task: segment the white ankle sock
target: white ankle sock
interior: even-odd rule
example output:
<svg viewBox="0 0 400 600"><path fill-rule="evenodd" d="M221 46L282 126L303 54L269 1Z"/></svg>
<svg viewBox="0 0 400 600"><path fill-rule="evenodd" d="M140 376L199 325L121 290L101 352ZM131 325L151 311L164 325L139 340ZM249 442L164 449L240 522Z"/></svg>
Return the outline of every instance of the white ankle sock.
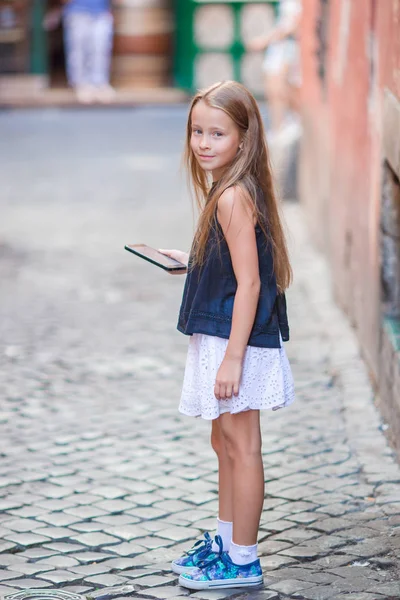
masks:
<svg viewBox="0 0 400 600"><path fill-rule="evenodd" d="M235 544L232 540L229 550L229 555L231 559L234 564L241 565L248 564L257 560L257 544L249 546L244 546Z"/></svg>
<svg viewBox="0 0 400 600"><path fill-rule="evenodd" d="M223 551L229 551L230 546L232 539L232 533L233 523L220 520L221 519L217 518L217 528L216 535L220 535L222 539L223 543ZM213 541L212 548L214 552L218 552L219 548L217 544Z"/></svg>

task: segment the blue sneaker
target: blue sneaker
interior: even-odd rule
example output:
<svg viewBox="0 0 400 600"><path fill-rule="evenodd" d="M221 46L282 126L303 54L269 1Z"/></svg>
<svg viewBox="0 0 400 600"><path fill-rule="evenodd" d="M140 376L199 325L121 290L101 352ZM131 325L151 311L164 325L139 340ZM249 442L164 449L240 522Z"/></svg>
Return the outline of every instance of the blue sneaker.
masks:
<svg viewBox="0 0 400 600"><path fill-rule="evenodd" d="M185 553L185 555L171 562L171 567L173 572L177 574L189 573L197 569L199 563L205 560L214 559L218 553L214 553L212 549L212 540L208 532L204 534L204 539L195 543L192 549Z"/></svg>
<svg viewBox="0 0 400 600"><path fill-rule="evenodd" d="M179 578L179 584L184 587L194 590L251 587L257 587L263 585L263 577L259 559L251 563L243 565L237 565L233 563L228 553L222 551L222 547L214 559L201 561L198 565L198 568L192 569L191 572L182 573Z"/></svg>

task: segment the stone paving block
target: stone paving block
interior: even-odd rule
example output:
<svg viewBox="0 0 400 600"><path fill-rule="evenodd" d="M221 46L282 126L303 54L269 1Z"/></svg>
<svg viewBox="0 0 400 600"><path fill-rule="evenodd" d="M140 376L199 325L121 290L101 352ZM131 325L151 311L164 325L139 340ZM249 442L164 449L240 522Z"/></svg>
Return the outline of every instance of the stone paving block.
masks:
<svg viewBox="0 0 400 600"><path fill-rule="evenodd" d="M70 496L68 496L64 499L67 501L71 501L74 505L87 505L92 504L98 501L99 497L98 496L93 494L94 493L75 493Z"/></svg>
<svg viewBox="0 0 400 600"><path fill-rule="evenodd" d="M270 556L261 556L260 561L262 568L268 570L266 571L271 571L280 568L285 565L292 565L298 562L295 558L282 556L278 555L274 555Z"/></svg>
<svg viewBox="0 0 400 600"><path fill-rule="evenodd" d="M140 590L140 595L146 597L158 598L161 600L172 600L177 597L180 598L189 594L189 590L185 592L183 588L178 588L175 586L163 586L155 588L150 588L148 591L144 590Z"/></svg>
<svg viewBox="0 0 400 600"><path fill-rule="evenodd" d="M167 568L164 569L163 563L154 563L153 568L146 566L141 565L137 566L134 563L135 559L132 559L130 566L135 568L128 569L121 572L121 576L123 576L129 579L139 579L145 576L152 575L159 575L161 576L164 570L167 570ZM168 570L170 571L170 564L168 564Z"/></svg>
<svg viewBox="0 0 400 600"><path fill-rule="evenodd" d="M65 527L44 527L40 523L41 527L35 531L36 534L44 536L52 540L68 539L76 533L73 530Z"/></svg>
<svg viewBox="0 0 400 600"><path fill-rule="evenodd" d="M50 582L39 579L30 578L26 579L14 579L10 584L14 588L22 589L41 588L47 588L53 586Z"/></svg>
<svg viewBox="0 0 400 600"><path fill-rule="evenodd" d="M274 521L263 525L263 528L268 531L273 532L280 532L284 531L293 527L293 523L289 521L282 519L280 520Z"/></svg>
<svg viewBox="0 0 400 600"><path fill-rule="evenodd" d="M78 575L69 570L57 569L54 570L38 574L38 579L42 580L49 581L56 585L62 584L68 582L80 581L82 579L82 575L78 574Z"/></svg>
<svg viewBox="0 0 400 600"><path fill-rule="evenodd" d="M105 514L105 515L100 516L93 519L93 522L103 523L112 526L116 526L131 525L139 523L140 519L131 515L126 514L110 515Z"/></svg>
<svg viewBox="0 0 400 600"><path fill-rule="evenodd" d="M35 575L38 573L52 570L56 567L48 564L46 565L38 562L32 563L15 563L17 564L11 568L14 570L18 570L19 574L19 578L22 575Z"/></svg>
<svg viewBox="0 0 400 600"><path fill-rule="evenodd" d="M134 495L125 496L124 500L130 502L132 506L150 506L157 502L161 501L164 498L161 494L154 492L150 493L146 493ZM175 490L175 493L180 497L181 493L179 490Z"/></svg>
<svg viewBox="0 0 400 600"><path fill-rule="evenodd" d="M319 515L315 513L311 512L300 512L298 513L294 513L296 514L286 516L285 519L301 524L309 524L313 523L319 519Z"/></svg>
<svg viewBox="0 0 400 600"><path fill-rule="evenodd" d="M46 500L41 498L40 501L36 502L35 504L40 507L50 512L53 511L61 511L75 506L75 502L71 500L61 499L50 499Z"/></svg>
<svg viewBox="0 0 400 600"><path fill-rule="evenodd" d="M366 591L372 594L379 594L385 596L385 600L387 596L392 597L396 599L400 597L400 581L395 581L391 582L371 585Z"/></svg>
<svg viewBox="0 0 400 600"><path fill-rule="evenodd" d="M147 536L149 537L139 538L136 540L138 544L145 548L150 549L154 549L166 547L171 546L173 542L169 539L165 539L160 537L152 536Z"/></svg>
<svg viewBox="0 0 400 600"><path fill-rule="evenodd" d="M88 547L93 548L115 544L117 544L121 541L116 537L112 536L99 532L94 532L90 533L86 533L79 535L72 535L71 538L74 541L78 542L78 543Z"/></svg>
<svg viewBox="0 0 400 600"><path fill-rule="evenodd" d="M210 501L215 501L216 496L214 492L205 492L207 493L202 493L197 495L193 495L195 494L189 496L180 494L180 498L184 501L187 501L198 506L202 506ZM162 506L162 503L157 505Z"/></svg>
<svg viewBox="0 0 400 600"><path fill-rule="evenodd" d="M283 550L279 552L279 556L287 556L292 558L307 559L313 559L318 558L326 552L320 548L318 544L314 545L302 545L294 546L290 548Z"/></svg>
<svg viewBox="0 0 400 600"><path fill-rule="evenodd" d="M213 516L205 519L195 520L189 524L202 532L209 531L216 531L216 518L217 517ZM169 519L168 522L178 526L182 525L182 521L178 519Z"/></svg>
<svg viewBox="0 0 400 600"><path fill-rule="evenodd" d="M16 500L9 497L4 497L6 498L0 498L0 511L8 511L12 509L17 509L22 506L22 502L17 502Z"/></svg>
<svg viewBox="0 0 400 600"><path fill-rule="evenodd" d="M23 564L27 562L28 558L21 556L21 554L16 555L11 553L0 553L0 567L7 567L11 565L15 566L15 568L17 564Z"/></svg>
<svg viewBox="0 0 400 600"><path fill-rule="evenodd" d="M347 580L337 579L333 582L332 586L340 592L351 592L349 593L358 592L362 592L368 590L371 586L375 584L376 582L368 580L366 576L360 577L353 576Z"/></svg>
<svg viewBox="0 0 400 600"><path fill-rule="evenodd" d="M11 570L7 570L9 569L5 570L1 570L0 573L0 582L3 583L7 581L7 580L16 579L20 578L23 574L21 571Z"/></svg>
<svg viewBox="0 0 400 600"><path fill-rule="evenodd" d="M377 536L377 531L369 527L365 527L359 526L361 527L355 527L337 532L336 535L343 538L347 540L360 541L378 537Z"/></svg>
<svg viewBox="0 0 400 600"><path fill-rule="evenodd" d="M2 598L2 599L7 595L15 593L19 591L19 589L10 586L0 585L0 598Z"/></svg>
<svg viewBox="0 0 400 600"><path fill-rule="evenodd" d="M141 537L145 537L148 535L148 531L142 525L132 524L126 524L128 525L123 525L107 527L102 526L104 532L112 536L128 541Z"/></svg>
<svg viewBox="0 0 400 600"><path fill-rule="evenodd" d="M76 532L86 533L97 532L101 532L104 530L104 526L96 522L90 521L84 521L70 525L70 529L73 530L74 535L76 535Z"/></svg>
<svg viewBox="0 0 400 600"><path fill-rule="evenodd" d="M198 529L186 527L175 527L171 528L163 529L158 532L158 537L177 542L186 540L195 539L200 536L200 532Z"/></svg>
<svg viewBox="0 0 400 600"><path fill-rule="evenodd" d="M23 518L18 519L7 521L7 529L10 530L9 533L16 532L31 532L38 528L43 527L43 524L32 519ZM3 535L4 538L4 534Z"/></svg>
<svg viewBox="0 0 400 600"><path fill-rule="evenodd" d="M325 600L333 597L336 593L334 589L330 586L319 586L317 587L309 588L298 593L293 594L291 598L297 598L303 600Z"/></svg>
<svg viewBox="0 0 400 600"><path fill-rule="evenodd" d="M330 572L317 571L313 571L313 563L306 563L306 564L296 567L283 568L276 573L281 579L292 579L304 581L308 583L319 584L330 584L340 577ZM304 567L308 566L308 568Z"/></svg>
<svg viewBox="0 0 400 600"><path fill-rule="evenodd" d="M8 550L12 551L11 550L17 547L17 543L15 542L7 541L9 542L0 542L0 553L7 552Z"/></svg>
<svg viewBox="0 0 400 600"><path fill-rule="evenodd" d="M389 547L387 542L380 540L376 538L371 539L362 541L353 546L353 545L346 548L345 551L348 555L360 557L364 558L368 558L381 555L388 551Z"/></svg>
<svg viewBox="0 0 400 600"><path fill-rule="evenodd" d="M268 589L270 589L289 596L295 593L300 591L311 587L315 587L313 583L308 583L304 581L292 579L288 579L275 584L268 584Z"/></svg>
<svg viewBox="0 0 400 600"><path fill-rule="evenodd" d="M143 521L139 525L148 532L157 532L161 531L170 527L170 523L165 521L162 518L161 520Z"/></svg>
<svg viewBox="0 0 400 600"><path fill-rule="evenodd" d="M47 548L40 547L35 548L30 548L21 552L17 554L19 555L15 555L15 561L19 559L26 561L32 559L36 560L44 557L48 557L52 556L56 554L56 552ZM0 555L1 557L5 555ZM0 564L1 566L1 559Z"/></svg>
<svg viewBox="0 0 400 600"><path fill-rule="evenodd" d="M175 581L178 577L174 574L168 576L162 575L150 575L138 578L135 583L142 587L154 587L159 586L166 585Z"/></svg>
<svg viewBox="0 0 400 600"><path fill-rule="evenodd" d="M104 597L104 600L118 600L125 599L129 597L138 597L135 593L135 586L130 584L123 584L110 587L105 587L100 589L96 589L90 592L90 598L93 598L97 600L102 600Z"/></svg>
<svg viewBox="0 0 400 600"><path fill-rule="evenodd" d="M51 542L47 543L44 549L48 553L45 555L50 555L49 550L58 553L63 553L78 552L85 549L82 545L74 543L68 542Z"/></svg>
<svg viewBox="0 0 400 600"><path fill-rule="evenodd" d="M201 590L197 592L190 594L190 598L199 598L203 600L221 600L225 598L229 598L233 596L237 596L241 592L243 592L243 588L231 588L233 589L217 590Z"/></svg>
<svg viewBox="0 0 400 600"><path fill-rule="evenodd" d="M122 585L126 583L126 579L120 576L115 575L111 574L104 574L100 575L97 575L85 577L84 580L87 583L105 586L110 587L118 585Z"/></svg>
<svg viewBox="0 0 400 600"><path fill-rule="evenodd" d="M12 533L14 534L7 535L5 539L16 543L17 545L27 547L32 546L43 543L43 542L47 542L51 540L51 538L45 536L32 533Z"/></svg>
<svg viewBox="0 0 400 600"><path fill-rule="evenodd" d="M142 520L153 519L157 519L166 516L168 513L162 509L153 507L135 507L128 511L128 513Z"/></svg>
<svg viewBox="0 0 400 600"><path fill-rule="evenodd" d="M125 542L110 546L106 549L112 554L116 554L120 556L135 556L144 552L146 547L135 542Z"/></svg>
<svg viewBox="0 0 400 600"><path fill-rule="evenodd" d="M99 563L92 563L86 564L79 566L72 566L69 570L74 573L79 574L83 577L85 577L100 574L108 573L112 570L111 566L107 565L107 561L103 561Z"/></svg>
<svg viewBox="0 0 400 600"><path fill-rule="evenodd" d="M337 567L345 566L349 566L352 561L348 555L339 553L339 554L332 553L322 557L312 562L312 566L313 570L319 569L330 570Z"/></svg>
<svg viewBox="0 0 400 600"><path fill-rule="evenodd" d="M90 506L76 506L71 508L67 508L65 511L67 514L72 515L81 519L89 519L108 514L106 513L108 512L95 506L88 505Z"/></svg>
<svg viewBox="0 0 400 600"><path fill-rule="evenodd" d="M382 600L384 596L379 596L372 594L363 592L361 593L351 593L350 595L345 593L343 594L339 594L332 597L332 600L379 600L379 598Z"/></svg>
<svg viewBox="0 0 400 600"><path fill-rule="evenodd" d="M68 586L63 586L63 590L78 594L83 594L84 596L85 592L89 592L92 588L91 586L73 585L70 586L66 585Z"/></svg>
<svg viewBox="0 0 400 600"><path fill-rule="evenodd" d="M52 556L48 556L39 560L33 563L39 567L43 566L43 568L47 567L49 568L67 569L68 567L77 566L80 564L78 560L70 556L56 554L56 555Z"/></svg>
<svg viewBox="0 0 400 600"><path fill-rule="evenodd" d="M235 600L280 600L280 597L278 593L270 590L262 590L260 591L250 591L249 593L238 595L240 596L235 596Z"/></svg>
<svg viewBox="0 0 400 600"><path fill-rule="evenodd" d="M282 550L286 549L292 546L292 544L288 542L281 542L267 539L267 540L258 543L258 551L260 555L266 555L275 554Z"/></svg>
<svg viewBox="0 0 400 600"><path fill-rule="evenodd" d="M61 512L57 512L47 513L43 510L42 514L34 515L31 516L36 516L37 521L47 523L56 527L62 527L72 525L70 524L75 523L79 520L77 517L71 516ZM43 523L40 524L43 526Z"/></svg>
<svg viewBox="0 0 400 600"><path fill-rule="evenodd" d="M130 510L136 506L134 503L128 502L124 500L118 499L110 499L97 502L95 506L100 508L110 514L120 513L126 511Z"/></svg>
<svg viewBox="0 0 400 600"><path fill-rule="evenodd" d="M268 511L264 511L261 516L260 525L262 527L266 527L268 523L275 522L285 518L291 514L290 510L285 510L285 511L277 509L273 509Z"/></svg>
<svg viewBox="0 0 400 600"><path fill-rule="evenodd" d="M105 560L110 557L110 554L97 551L92 552L86 551L81 552L74 552L72 555L73 558L79 561L80 564L85 564L93 562L97 562Z"/></svg>
<svg viewBox="0 0 400 600"><path fill-rule="evenodd" d="M311 527L314 529L328 533L333 533L342 530L350 528L353 524L349 518L337 517L339 518L328 518L317 522L312 524Z"/></svg>

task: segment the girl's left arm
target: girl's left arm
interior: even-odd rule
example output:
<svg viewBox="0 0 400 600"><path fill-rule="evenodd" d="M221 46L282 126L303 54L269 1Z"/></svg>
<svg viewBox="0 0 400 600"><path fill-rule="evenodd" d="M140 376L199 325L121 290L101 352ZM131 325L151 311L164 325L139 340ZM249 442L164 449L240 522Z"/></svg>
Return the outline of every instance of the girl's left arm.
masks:
<svg viewBox="0 0 400 600"><path fill-rule="evenodd" d="M217 399L223 399L238 395L242 368L242 364L248 341L254 323L260 292L260 286L259 267L254 218L250 205L240 187L227 189L222 195L218 202L217 217L222 229L229 248L233 268L237 282L237 289L234 301L231 332L225 356L217 374L214 393Z"/></svg>

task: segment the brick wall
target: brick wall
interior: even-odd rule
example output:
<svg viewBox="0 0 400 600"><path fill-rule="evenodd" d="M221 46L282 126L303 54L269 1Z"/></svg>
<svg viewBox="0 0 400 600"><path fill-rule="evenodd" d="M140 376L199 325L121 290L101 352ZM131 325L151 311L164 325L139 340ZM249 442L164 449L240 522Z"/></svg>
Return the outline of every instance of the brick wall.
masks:
<svg viewBox="0 0 400 600"><path fill-rule="evenodd" d="M303 0L303 14L301 40L303 72L302 113L305 132L300 161L300 197L306 209L313 238L326 253L332 267L335 296L356 328L362 351L374 379L381 387L383 396L389 396L400 382L400 364L398 352L392 352L390 369L381 367L382 349L392 342L386 339L387 330L383 325L381 298L381 218L383 162L388 160L386 148L391 148L390 161L400 165L400 129L396 133L397 117L392 115L392 126L384 127L388 94L398 109L398 123L400 127L400 0ZM400 423L400 396L397 400ZM390 165L397 177L396 166Z"/></svg>

